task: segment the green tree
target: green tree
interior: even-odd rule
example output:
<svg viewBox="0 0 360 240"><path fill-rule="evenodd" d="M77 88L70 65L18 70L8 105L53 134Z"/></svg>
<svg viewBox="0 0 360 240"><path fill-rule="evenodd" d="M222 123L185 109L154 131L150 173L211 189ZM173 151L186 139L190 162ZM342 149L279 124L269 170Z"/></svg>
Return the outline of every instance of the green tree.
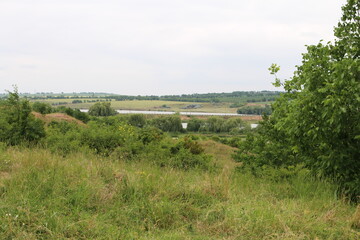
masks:
<svg viewBox="0 0 360 240"><path fill-rule="evenodd" d="M53 112L53 109L51 105L46 103L38 102L36 102L32 104L32 107L33 111L38 112L42 114L48 114Z"/></svg>
<svg viewBox="0 0 360 240"><path fill-rule="evenodd" d="M111 103L109 102L99 102L90 107L89 111L89 115L96 116L112 116L117 114L117 112L111 107Z"/></svg>
<svg viewBox="0 0 360 240"><path fill-rule="evenodd" d="M182 132L183 130L181 122L181 119L179 115L172 115L168 116L163 116L156 118L152 119L151 123L149 124L158 128L163 131L168 132Z"/></svg>
<svg viewBox="0 0 360 240"><path fill-rule="evenodd" d="M275 85L284 87L286 92L273 104L272 116L263 122L263 133L251 137L254 145L248 145L248 150L242 147L239 154L246 155L254 161L261 164L274 163L281 165L291 164L295 162L304 163L318 176L330 178L338 182L342 193L346 193L355 201L360 194L360 63L359 59L360 53L360 0L349 0L343 8L343 16L334 31L335 41L324 44L323 41L316 45L307 46L307 53L303 54L302 66L298 66L293 78L282 83L276 76ZM270 67L271 74L275 74L280 68L274 64ZM272 158L260 161L259 156ZM263 145L262 149L258 146Z"/></svg>
<svg viewBox="0 0 360 240"><path fill-rule="evenodd" d="M198 132L201 126L204 125L205 122L204 121L197 118L191 118L188 123L187 130L191 132Z"/></svg>
<svg viewBox="0 0 360 240"><path fill-rule="evenodd" d="M10 145L17 145L26 142L36 142L45 136L44 125L42 121L34 117L31 113L31 109L29 101L20 98L16 88L15 88L14 92L9 92L9 95L7 99L1 103L0 108L0 141L5 142Z"/></svg>

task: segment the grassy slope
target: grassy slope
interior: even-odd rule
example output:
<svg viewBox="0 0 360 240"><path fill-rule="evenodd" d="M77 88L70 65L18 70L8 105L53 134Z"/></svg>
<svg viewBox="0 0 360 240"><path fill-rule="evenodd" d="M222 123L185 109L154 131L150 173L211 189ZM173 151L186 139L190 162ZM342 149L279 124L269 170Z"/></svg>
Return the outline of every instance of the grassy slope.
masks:
<svg viewBox="0 0 360 240"><path fill-rule="evenodd" d="M221 168L218 172L188 171L156 167L144 161L134 163L84 154L77 154L64 158L51 154L45 150L20 150L14 149L0 150L0 239L360 239L359 231L351 227L355 207L334 198L334 189L331 185L300 177L290 182L272 182L266 179L257 179L252 176L235 172L229 156L234 149L210 141L202 143L208 153L212 153Z"/></svg>

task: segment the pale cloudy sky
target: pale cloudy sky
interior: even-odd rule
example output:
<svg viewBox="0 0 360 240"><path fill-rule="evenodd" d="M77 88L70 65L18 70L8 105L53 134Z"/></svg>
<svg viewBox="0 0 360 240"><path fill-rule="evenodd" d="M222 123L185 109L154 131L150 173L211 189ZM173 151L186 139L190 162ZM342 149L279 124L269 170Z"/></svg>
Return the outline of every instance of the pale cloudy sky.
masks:
<svg viewBox="0 0 360 240"><path fill-rule="evenodd" d="M328 41L333 39L333 28L341 17L341 6L345 4L346 0L246 0L76 0L0 0L0 92L12 89L12 85L16 84L21 92L106 92L135 95L225 92L248 90L274 90L271 84L272 78L266 69L273 63L277 63L282 67L280 77L287 78L291 77L295 65L301 63L301 55L305 50L304 45L316 44L322 39Z"/></svg>

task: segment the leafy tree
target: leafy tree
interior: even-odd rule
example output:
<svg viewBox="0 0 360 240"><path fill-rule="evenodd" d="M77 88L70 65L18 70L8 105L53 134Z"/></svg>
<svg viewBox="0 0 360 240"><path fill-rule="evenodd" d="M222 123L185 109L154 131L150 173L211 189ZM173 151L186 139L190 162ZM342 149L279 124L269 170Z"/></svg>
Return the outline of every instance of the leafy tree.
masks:
<svg viewBox="0 0 360 240"><path fill-rule="evenodd" d="M181 123L181 119L179 115L173 115L169 116L163 116L156 118L152 119L151 123L149 124L158 128L163 131L168 132L182 132L183 130L182 124Z"/></svg>
<svg viewBox="0 0 360 240"><path fill-rule="evenodd" d="M197 118L191 118L188 123L187 128L188 131L194 132L198 132L201 126L204 125L205 122Z"/></svg>
<svg viewBox="0 0 360 240"><path fill-rule="evenodd" d="M44 125L42 121L34 117L31 113L31 109L29 101L20 98L16 88L15 88L14 92L9 92L9 95L7 99L1 103L0 108L0 141L5 142L10 145L17 145L26 142L36 142L45 136Z"/></svg>
<svg viewBox="0 0 360 240"><path fill-rule="evenodd" d="M38 112L42 114L48 114L53 112L52 106L49 104L40 102L36 102L32 104L32 107L33 111Z"/></svg>
<svg viewBox="0 0 360 240"><path fill-rule="evenodd" d="M223 123L221 131L224 132L229 132L238 133L243 130L247 128L247 126L244 122L244 121L239 118L229 118Z"/></svg>
<svg viewBox="0 0 360 240"><path fill-rule="evenodd" d="M348 194L355 201L360 194L360 64L359 58L360 54L360 0L349 0L343 8L343 15L334 32L336 38L334 43L320 43L316 45L307 46L307 53L303 54L302 66L298 66L293 78L282 83L276 76L275 85L284 87L286 91L273 105L273 112L271 118L266 118L262 125L264 129L262 133L251 137L243 144L248 144L247 156L261 165L269 163L276 165L294 164L294 162L304 163L318 176L330 178L338 182L342 193ZM273 75L279 71L279 67L274 64L269 69ZM242 146L239 154L244 154L247 150ZM261 162L259 157L270 158ZM248 141L253 141L252 146Z"/></svg>
<svg viewBox="0 0 360 240"><path fill-rule="evenodd" d="M99 102L90 107L89 111L89 115L96 116L112 116L117 114L117 112L112 108L111 107L111 103L109 102Z"/></svg>
<svg viewBox="0 0 360 240"><path fill-rule="evenodd" d="M218 133L222 132L223 127L225 120L223 118L212 116L213 117L209 117L206 122L205 128L202 128L205 130L209 132L213 132Z"/></svg>

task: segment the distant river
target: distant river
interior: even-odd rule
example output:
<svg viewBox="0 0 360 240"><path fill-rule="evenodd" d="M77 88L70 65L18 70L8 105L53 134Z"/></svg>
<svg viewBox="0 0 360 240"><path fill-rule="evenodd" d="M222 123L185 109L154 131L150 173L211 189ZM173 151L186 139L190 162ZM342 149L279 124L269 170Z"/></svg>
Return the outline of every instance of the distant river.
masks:
<svg viewBox="0 0 360 240"><path fill-rule="evenodd" d="M158 115L171 115L176 113L177 112L165 111L151 111L131 110L115 110L120 114L139 114ZM220 113L200 112L179 112L180 115L184 115L203 116L251 116L246 114L226 113ZM81 112L88 112L88 109L80 109Z"/></svg>

